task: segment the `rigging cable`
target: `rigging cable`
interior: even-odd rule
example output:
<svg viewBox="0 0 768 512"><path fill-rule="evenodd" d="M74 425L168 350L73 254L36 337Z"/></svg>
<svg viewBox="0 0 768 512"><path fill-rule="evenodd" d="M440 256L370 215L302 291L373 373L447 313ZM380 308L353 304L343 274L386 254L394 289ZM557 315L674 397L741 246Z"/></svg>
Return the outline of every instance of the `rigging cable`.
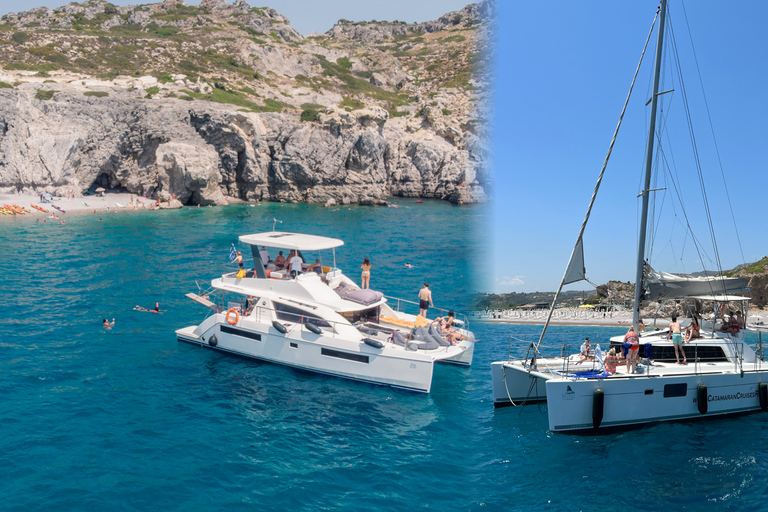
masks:
<svg viewBox="0 0 768 512"><path fill-rule="evenodd" d="M701 86L704 103L712 134L714 147L717 157L725 192L734 226L736 236L742 258L742 263L746 263L735 217L732 206L731 198L730 197L719 150L710 113L699 66L691 31L683 2L681 2L691 45L693 55Z"/></svg>
<svg viewBox="0 0 768 512"><path fill-rule="evenodd" d="M657 19L659 15L659 11L657 8L657 12L648 35L629 90L608 150L597 181L584 219L567 267L559 286L554 296L552 304L550 308L548 316L537 344L536 351L542 342L553 313L559 295L564 285L570 269L573 258L582 242L583 235L587 224L610 157L620 128L645 54L649 42Z"/></svg>
<svg viewBox="0 0 768 512"><path fill-rule="evenodd" d="M703 203L711 239L712 239L716 265L719 273L722 273L722 266L717 245L715 232L705 186L701 164L695 138L688 100L681 69L679 56L673 29L670 22L670 33L675 59L675 63L678 68L678 73L681 89L681 94L689 132L691 138L692 148L702 195ZM720 280L723 286L723 293L727 291L724 280Z"/></svg>

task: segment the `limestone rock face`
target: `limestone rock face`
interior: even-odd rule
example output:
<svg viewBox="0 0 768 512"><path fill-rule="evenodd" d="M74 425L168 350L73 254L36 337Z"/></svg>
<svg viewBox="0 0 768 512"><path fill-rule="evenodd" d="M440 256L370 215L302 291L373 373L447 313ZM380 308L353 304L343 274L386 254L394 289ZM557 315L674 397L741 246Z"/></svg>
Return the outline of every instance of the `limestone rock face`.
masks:
<svg viewBox="0 0 768 512"><path fill-rule="evenodd" d="M0 89L0 191L64 194L68 190L83 191L100 186L147 194L165 201L174 197L184 204L227 204L227 198L332 204L384 204L389 196L438 198L457 203L479 202L485 200L483 167L486 160L483 144L470 138L450 141L431 130L407 130L407 124L390 119L387 110L374 106L358 110L329 109L314 122L302 122L296 114L237 112L237 106L170 98L146 99L118 86L110 88L106 97L85 96L82 87L75 84L28 84L12 89ZM55 91L49 100L35 98L38 89Z"/></svg>

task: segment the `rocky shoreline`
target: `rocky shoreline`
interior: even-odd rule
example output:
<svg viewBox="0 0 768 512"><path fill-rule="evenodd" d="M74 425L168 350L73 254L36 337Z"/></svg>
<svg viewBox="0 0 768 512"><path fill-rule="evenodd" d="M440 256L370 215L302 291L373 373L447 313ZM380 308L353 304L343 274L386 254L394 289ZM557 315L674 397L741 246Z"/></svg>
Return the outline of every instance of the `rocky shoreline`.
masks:
<svg viewBox="0 0 768 512"><path fill-rule="evenodd" d="M243 1L204 0L198 7L174 0L140 6L116 6L100 0L53 9L41 8L2 17L0 41L8 51L0 59L0 183L1 194L81 193L101 187L164 200L175 197L184 205L224 205L230 196L244 201L265 200L297 203L384 204L388 197L432 198L459 204L486 202L490 176L484 92L486 79L475 69L487 57L485 32L491 15L489 4L477 4L420 25L383 22L351 23L342 21L326 35L301 36L273 9L252 7Z"/></svg>

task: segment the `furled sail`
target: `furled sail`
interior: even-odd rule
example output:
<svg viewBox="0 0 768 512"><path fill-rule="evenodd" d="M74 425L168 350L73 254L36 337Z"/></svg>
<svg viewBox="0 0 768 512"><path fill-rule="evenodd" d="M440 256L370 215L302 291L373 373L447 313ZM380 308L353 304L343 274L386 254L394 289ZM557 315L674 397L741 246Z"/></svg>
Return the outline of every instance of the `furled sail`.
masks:
<svg viewBox="0 0 768 512"><path fill-rule="evenodd" d="M731 278L720 276L698 276L683 274L674 274L655 270L646 264L643 281L644 294L643 301L656 301L707 295L725 295L749 291L746 278Z"/></svg>

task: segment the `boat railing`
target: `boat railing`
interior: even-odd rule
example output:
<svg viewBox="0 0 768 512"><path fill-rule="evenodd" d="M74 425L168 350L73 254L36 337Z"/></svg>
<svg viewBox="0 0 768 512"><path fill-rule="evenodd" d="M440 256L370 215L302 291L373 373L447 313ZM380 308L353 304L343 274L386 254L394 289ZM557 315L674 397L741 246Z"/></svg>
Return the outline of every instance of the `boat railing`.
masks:
<svg viewBox="0 0 768 512"><path fill-rule="evenodd" d="M388 301L388 305L397 312L403 312L417 315L420 309L418 302L384 295ZM454 309L450 308L433 307L430 309L438 309L440 312L440 316L447 316L449 311L454 311L454 317L456 320L456 327L462 328L468 330L469 324L469 319L465 314L458 312ZM414 307L408 307L412 312L405 310L406 305Z"/></svg>
<svg viewBox="0 0 768 512"><path fill-rule="evenodd" d="M509 336L508 361L521 360L529 368L544 372L559 372L570 374L591 370L602 370L602 366L596 357L592 360L579 361L578 355L580 351L580 343L567 343L567 338L575 336L584 336L584 333L562 333L548 334L537 350L536 346L540 333L532 334L515 334ZM730 350L723 352L713 351L714 347L710 344L684 343L683 349L690 374L708 373L713 363L732 365L732 372L739 373L749 371L766 371L766 363L764 356L765 349L762 345L762 339L753 344L738 339L730 338L727 342ZM676 360L673 346L663 347L661 351L655 346L655 357L647 357L642 342L638 360L638 374L650 376L655 374L658 363L675 365ZM611 347L610 334L607 339L602 342L607 344L601 348L601 356L604 362ZM596 356L596 348L601 340L598 333L589 338L593 341L591 355ZM622 347L614 345L620 359L617 365L624 365L626 361ZM541 365L541 359L560 360L555 364Z"/></svg>
<svg viewBox="0 0 768 512"><path fill-rule="evenodd" d="M536 358L547 357L566 357L579 352L581 342L577 343L567 343L566 338L581 337L582 339L589 337L592 344L592 351L600 343L601 333L569 332L561 333L547 333L545 339L539 347ZM538 343L541 333L529 333L525 334L513 334L509 336L508 349L508 360L523 358L529 359L534 355L531 351L532 347ZM608 340L603 342L610 345L610 337L615 335L606 335L604 332L601 337ZM575 347L575 352L571 350ZM514 351L517 355L513 356ZM603 353L607 354L607 350Z"/></svg>

